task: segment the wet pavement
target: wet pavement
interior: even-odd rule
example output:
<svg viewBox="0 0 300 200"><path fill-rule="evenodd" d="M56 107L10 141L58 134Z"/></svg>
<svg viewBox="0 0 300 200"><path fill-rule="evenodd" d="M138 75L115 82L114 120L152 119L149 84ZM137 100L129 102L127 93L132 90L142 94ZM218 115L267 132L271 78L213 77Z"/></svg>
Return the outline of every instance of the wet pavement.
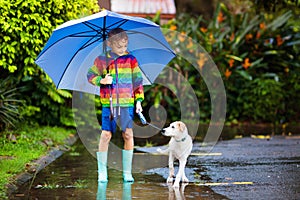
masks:
<svg viewBox="0 0 300 200"><path fill-rule="evenodd" d="M194 143L193 154L189 159L187 164L186 173L191 182L178 190L174 190L169 186L165 182L168 172L167 167L155 168L143 173L134 174L135 180L134 184L123 184L121 172L113 169L109 169L109 180L108 184L97 184L97 169L96 159L86 150L79 140L70 151L66 153L39 173L33 182L24 185L17 193L10 197L10 199L65 199L83 199L87 200L92 199L166 199L226 199L300 199L300 138L275 136L269 140L263 139L255 139L248 137L218 142L216 146L212 149L209 156L200 156L199 152L203 150L202 144L198 143ZM151 151L148 148L143 151Z"/></svg>
<svg viewBox="0 0 300 200"><path fill-rule="evenodd" d="M196 159L191 159L191 164L194 165L201 164L206 170L202 173L210 177L212 182L216 183L249 182L253 182L253 184L238 184L214 186L210 187L216 192L226 196L231 199L300 199L300 137L287 137L275 136L269 140L263 139L244 138L219 142L212 151L215 152L221 152L223 156L206 157L200 162Z"/></svg>

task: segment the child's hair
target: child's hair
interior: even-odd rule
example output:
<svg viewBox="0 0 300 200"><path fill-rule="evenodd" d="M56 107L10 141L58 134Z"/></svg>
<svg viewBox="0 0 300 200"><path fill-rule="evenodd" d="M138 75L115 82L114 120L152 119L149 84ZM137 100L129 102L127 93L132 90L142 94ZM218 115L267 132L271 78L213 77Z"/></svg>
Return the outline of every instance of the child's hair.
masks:
<svg viewBox="0 0 300 200"><path fill-rule="evenodd" d="M120 41L118 40L124 39L128 40L128 36L126 32L121 28L115 28L111 30L110 30L108 34L108 40L111 42L116 41Z"/></svg>

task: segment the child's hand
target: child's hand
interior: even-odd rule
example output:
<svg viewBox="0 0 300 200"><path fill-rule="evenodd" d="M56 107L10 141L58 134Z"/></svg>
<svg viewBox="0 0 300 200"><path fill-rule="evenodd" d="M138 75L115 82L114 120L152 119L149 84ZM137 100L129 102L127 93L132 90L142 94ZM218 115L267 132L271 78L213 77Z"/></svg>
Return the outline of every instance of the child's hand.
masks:
<svg viewBox="0 0 300 200"><path fill-rule="evenodd" d="M136 103L136 113L144 111L143 110L141 104L140 100L139 102L138 100Z"/></svg>
<svg viewBox="0 0 300 200"><path fill-rule="evenodd" d="M104 85L108 84L112 84L113 78L110 74L106 74L105 78L101 79L100 84L106 84Z"/></svg>

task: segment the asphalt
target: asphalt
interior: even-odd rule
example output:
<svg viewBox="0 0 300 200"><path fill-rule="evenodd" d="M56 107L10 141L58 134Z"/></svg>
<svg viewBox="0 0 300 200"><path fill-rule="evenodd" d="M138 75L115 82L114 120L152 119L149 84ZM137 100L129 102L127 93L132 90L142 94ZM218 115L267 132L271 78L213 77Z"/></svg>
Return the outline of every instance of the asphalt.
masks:
<svg viewBox="0 0 300 200"><path fill-rule="evenodd" d="M300 199L300 137L296 136L291 137L275 136L273 137L248 137L244 138L218 142L213 148L209 156L190 156L186 169L188 176L193 182L192 184L200 186L207 186L215 192L229 199ZM194 144L193 153L196 154L204 149L203 144L197 143ZM167 177L167 169L153 169L152 172L159 174L165 178Z"/></svg>
<svg viewBox="0 0 300 200"><path fill-rule="evenodd" d="M290 137L276 136L269 139L261 139L249 137L245 138L219 142L213 149L213 152L221 152L222 156L208 157L204 157L200 163L205 169L203 174L209 176L212 183L229 183L229 185L219 185L211 186L212 190L231 199L300 199L300 137ZM197 159L191 159L191 165L199 164ZM239 183L253 183L251 184L233 184L234 182Z"/></svg>

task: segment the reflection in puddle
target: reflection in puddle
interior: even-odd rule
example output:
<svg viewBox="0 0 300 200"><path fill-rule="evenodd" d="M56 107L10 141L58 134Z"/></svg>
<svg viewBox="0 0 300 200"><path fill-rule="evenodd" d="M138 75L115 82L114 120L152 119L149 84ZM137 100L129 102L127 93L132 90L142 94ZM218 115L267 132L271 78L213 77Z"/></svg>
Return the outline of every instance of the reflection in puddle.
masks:
<svg viewBox="0 0 300 200"><path fill-rule="evenodd" d="M106 183L98 182L98 186L97 195L96 199L99 200L105 200L106 198L107 182Z"/></svg>
<svg viewBox="0 0 300 200"><path fill-rule="evenodd" d="M180 188L174 188L172 184L146 183L139 182L139 183L117 183L112 184L108 183L98 183L98 186L96 200L117 199L127 200L136 199L151 199L149 200L156 199L180 200L193 199L217 199L215 200L222 199L228 199L225 197L217 194L212 191L206 187L200 187L193 184L190 185L186 183L181 184ZM184 193L188 187L187 194Z"/></svg>
<svg viewBox="0 0 300 200"><path fill-rule="evenodd" d="M179 188L176 187L175 189L172 184L168 184L169 194L169 198L167 199L172 200L184 200L186 199L184 194L185 188L188 184L189 183L182 183L181 187Z"/></svg>
<svg viewBox="0 0 300 200"><path fill-rule="evenodd" d="M123 185L122 193L121 196L123 197L119 199L126 200L131 200L132 198L132 194L131 196L132 190L131 186L133 183L128 182L124 182ZM107 190L107 183L98 182L98 188L97 193L96 200L106 200L107 198L107 194L106 196Z"/></svg>

